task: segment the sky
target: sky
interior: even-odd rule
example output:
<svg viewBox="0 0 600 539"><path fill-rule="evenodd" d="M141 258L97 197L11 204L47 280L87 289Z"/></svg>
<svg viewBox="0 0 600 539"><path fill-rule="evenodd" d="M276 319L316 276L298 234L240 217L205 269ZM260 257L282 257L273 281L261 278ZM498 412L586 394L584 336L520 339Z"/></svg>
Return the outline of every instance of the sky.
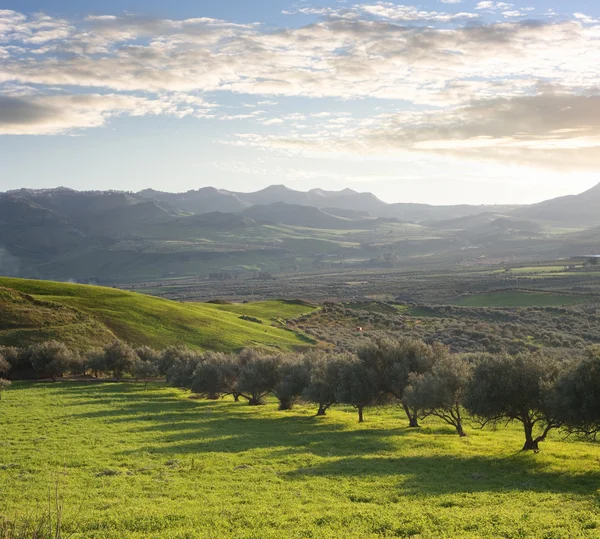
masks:
<svg viewBox="0 0 600 539"><path fill-rule="evenodd" d="M301 190L315 188L368 190L387 202L463 203L478 204L528 203L584 191L600 181L600 3L595 0L430 0L415 2L334 0L311 2L229 0L225 2L198 0L5 0L0 3L0 190L65 186L82 190L97 189L185 191L209 185L237 191L254 191L275 183Z"/></svg>

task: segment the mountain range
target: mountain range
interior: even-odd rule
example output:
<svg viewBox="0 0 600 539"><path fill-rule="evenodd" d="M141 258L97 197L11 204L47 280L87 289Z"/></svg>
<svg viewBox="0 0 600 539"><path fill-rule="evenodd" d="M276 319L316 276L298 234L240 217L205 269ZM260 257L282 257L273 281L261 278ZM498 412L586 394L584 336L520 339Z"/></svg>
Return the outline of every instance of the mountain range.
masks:
<svg viewBox="0 0 600 539"><path fill-rule="evenodd" d="M107 282L208 274L218 272L294 271L337 264L379 265L392 261L396 264L418 264L420 259L444 264L456 259L457 251L485 257L570 256L598 251L597 233L600 229L600 184L583 193L554 199L531 205L434 205L383 202L371 193L361 193L348 189L333 191L318 189L302 192L277 184L252 193L243 193L208 187L181 193L170 193L147 189L136 193L113 191L77 191L67 188L45 189L24 189L0 193L0 274L31 277Z"/></svg>

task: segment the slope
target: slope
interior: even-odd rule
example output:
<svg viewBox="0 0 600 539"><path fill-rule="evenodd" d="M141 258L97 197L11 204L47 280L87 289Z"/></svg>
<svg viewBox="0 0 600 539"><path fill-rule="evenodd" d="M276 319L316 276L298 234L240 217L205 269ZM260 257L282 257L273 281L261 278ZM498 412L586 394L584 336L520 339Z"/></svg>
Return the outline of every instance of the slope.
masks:
<svg viewBox="0 0 600 539"><path fill-rule="evenodd" d="M193 303L182 303L110 288L45 281L5 278L0 278L0 286L11 290L4 293L2 308L4 320L10 320L14 313L18 313L23 300L28 302L31 316L11 330L27 330L29 342L53 337L53 327L59 326L46 317L49 312L63 321L61 327L82 323L91 324L98 331L92 335L81 334L80 342L76 343L80 349L106 342L115 336L136 345L146 344L158 348L181 344L195 348L230 351L253 345L269 346L284 349L308 345L312 342L302 335L283 329L240 319L240 314L223 310L217 305ZM14 336L5 340L11 344L16 344ZM63 331L56 333L56 339L63 335ZM306 312L311 311L311 307L306 307ZM3 338L0 331L0 345Z"/></svg>

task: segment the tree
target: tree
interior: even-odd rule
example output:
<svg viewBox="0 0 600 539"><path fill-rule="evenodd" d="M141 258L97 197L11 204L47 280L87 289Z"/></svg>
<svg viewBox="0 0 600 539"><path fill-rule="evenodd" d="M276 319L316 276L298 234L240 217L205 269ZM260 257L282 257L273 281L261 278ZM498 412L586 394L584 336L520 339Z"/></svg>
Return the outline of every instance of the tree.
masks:
<svg viewBox="0 0 600 539"><path fill-rule="evenodd" d="M560 372L560 365L556 359L547 355L532 352L511 356L506 354L482 356L474 368L472 377L468 385L465 397L465 407L469 413L479 418L482 426L488 423L496 424L505 421L517 421L523 424L525 440L522 450L539 451L539 443L544 441L550 430L559 427L560 423L553 415L556 385Z"/></svg>
<svg viewBox="0 0 600 539"><path fill-rule="evenodd" d="M303 392L303 397L307 400L317 403L318 407L317 416L325 416L327 410L331 406L336 403L336 391L339 379L339 373L344 363L350 360L354 357L349 354L325 354L321 352L309 352L306 356L311 365L311 369L309 382Z"/></svg>
<svg viewBox="0 0 600 539"><path fill-rule="evenodd" d="M193 377L196 367L205 360L202 355L197 352L184 347L171 347L166 349L159 364L159 371L162 375L162 369L166 364L165 356L170 364L166 371L166 379L169 384L175 387L190 389L192 384Z"/></svg>
<svg viewBox="0 0 600 539"><path fill-rule="evenodd" d="M157 369L161 358L161 352L154 349L148 346L135 347L135 351L139 359L145 362L149 363L153 363L157 365Z"/></svg>
<svg viewBox="0 0 600 539"><path fill-rule="evenodd" d="M359 423L363 422L363 411L365 407L372 405L376 403L381 393L376 373L358 358L353 358L343 364L339 372L339 379L336 388L336 400L341 403L349 404L355 407L358 411Z"/></svg>
<svg viewBox="0 0 600 539"><path fill-rule="evenodd" d="M138 357L134 362L131 371L137 382L138 380L143 379L145 383L143 388L147 388L148 379L152 379L159 376L159 371L157 363L149 361L145 361Z"/></svg>
<svg viewBox="0 0 600 539"><path fill-rule="evenodd" d="M600 346L595 346L588 349L584 358L580 361L571 364L558 381L557 386L554 414L564 425L569 432L595 438L600 430Z"/></svg>
<svg viewBox="0 0 600 539"><path fill-rule="evenodd" d="M106 364L105 358L105 354L103 349L93 349L86 352L85 357L84 357L86 368L92 371L96 379L100 372L105 372L108 370Z"/></svg>
<svg viewBox="0 0 600 539"><path fill-rule="evenodd" d="M279 366L282 360L281 356L271 354L265 355L255 352L241 368L237 386L237 391L239 395L247 399L249 404L254 406L264 404L264 399L268 393L272 392L279 381Z"/></svg>
<svg viewBox="0 0 600 539"><path fill-rule="evenodd" d="M192 376L191 390L200 395L204 395L210 399L216 399L222 396L235 393L240 369L239 364L236 358L229 355L219 353L209 352L205 354L204 361L198 364L195 369Z"/></svg>
<svg viewBox="0 0 600 539"><path fill-rule="evenodd" d="M436 361L431 371L423 374L411 373L409 377L409 385L405 391L405 401L410 408L420 410L421 419L430 416L436 416L455 428L460 437L467 436L464 430L461 411L466 390L471 377L472 366L467 357L457 354L447 354Z"/></svg>
<svg viewBox="0 0 600 539"><path fill-rule="evenodd" d="M136 360L138 359L134 349L126 343L120 340L116 340L104 347L104 358L106 369L112 372L114 377L119 382L125 373L131 373Z"/></svg>
<svg viewBox="0 0 600 539"><path fill-rule="evenodd" d="M407 338L397 340L385 339L379 339L358 350L358 357L371 369L376 373L378 384L382 391L396 398L402 405L409 421L409 427L419 427L418 420L419 410L412 407L404 401L404 393L409 384L409 377L411 373L418 374L423 374L430 371L436 360L447 353L447 349L440 344L429 345L419 340Z"/></svg>
<svg viewBox="0 0 600 539"><path fill-rule="evenodd" d="M68 371L73 355L71 351L67 348L65 344L54 340L50 340L34 345L30 348L30 355L31 363L38 376L50 376L55 383L57 377L61 376Z"/></svg>
<svg viewBox="0 0 600 539"><path fill-rule="evenodd" d="M311 363L303 356L296 355L284 358L279 367L279 380L273 389L273 393L279 401L279 410L290 410L300 397L310 381Z"/></svg>
<svg viewBox="0 0 600 539"><path fill-rule="evenodd" d="M1 351L0 352L0 375L6 375L10 370L12 366L11 365L5 358Z"/></svg>

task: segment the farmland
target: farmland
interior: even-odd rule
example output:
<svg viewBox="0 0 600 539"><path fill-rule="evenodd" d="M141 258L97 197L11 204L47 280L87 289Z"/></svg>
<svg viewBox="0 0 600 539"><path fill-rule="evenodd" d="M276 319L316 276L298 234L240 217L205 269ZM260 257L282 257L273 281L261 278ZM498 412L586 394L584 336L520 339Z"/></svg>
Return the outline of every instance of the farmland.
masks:
<svg viewBox="0 0 600 539"><path fill-rule="evenodd" d="M468 438L458 438L450 427L428 419L421 429L408 429L397 407L369 408L365 424L358 425L353 409L338 406L324 418L313 418L314 406L301 406L289 412L278 412L274 403L256 409L231 400L207 401L190 399L188 393L159 384L71 384L17 383L0 401L0 504L3 518L21 525L48 512L49 499L54 520L57 488L64 532L76 538L307 537L512 537L559 538L598 537L598 446L553 434L539 454L519 453L523 432L514 426L497 431L468 429Z"/></svg>

